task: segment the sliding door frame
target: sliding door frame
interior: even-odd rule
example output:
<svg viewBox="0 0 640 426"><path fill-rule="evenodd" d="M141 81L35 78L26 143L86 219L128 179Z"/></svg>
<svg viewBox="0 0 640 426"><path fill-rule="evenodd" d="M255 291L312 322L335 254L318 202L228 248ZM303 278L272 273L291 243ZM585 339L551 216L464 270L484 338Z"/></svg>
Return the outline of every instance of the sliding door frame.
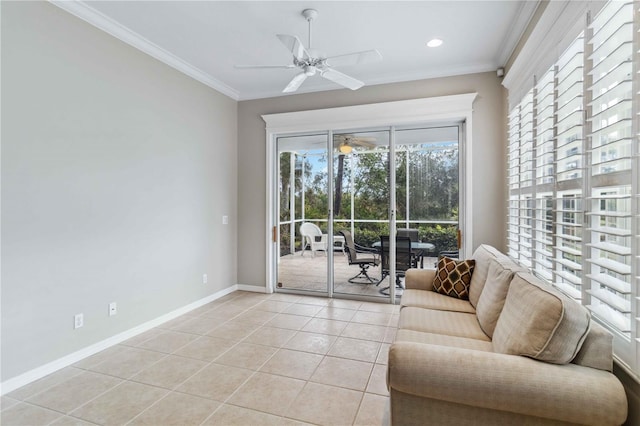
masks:
<svg viewBox="0 0 640 426"><path fill-rule="evenodd" d="M297 133L320 131L327 132L331 136L335 130L363 128L406 126L411 125L428 126L432 124L446 122L463 122L458 149L461 154L459 164L463 184L461 197L463 208L459 219L462 232L462 246L460 255L466 257L470 254L473 233L471 220L472 200L470 189L472 184L471 160L472 132L472 105L478 93L463 94L383 103L265 115L261 116L266 124L266 232L266 293L273 293L277 281L278 231L277 203L272 195L278 190L276 173L278 162L276 146L278 136ZM333 212L330 206L328 235L332 235L332 224ZM391 302L395 303L395 289L391 288ZM395 206L389 219L395 223ZM394 150L394 141L390 140L390 151ZM333 161L329 161L330 172ZM391 255L396 254L392 247ZM332 297L332 290L328 297Z"/></svg>

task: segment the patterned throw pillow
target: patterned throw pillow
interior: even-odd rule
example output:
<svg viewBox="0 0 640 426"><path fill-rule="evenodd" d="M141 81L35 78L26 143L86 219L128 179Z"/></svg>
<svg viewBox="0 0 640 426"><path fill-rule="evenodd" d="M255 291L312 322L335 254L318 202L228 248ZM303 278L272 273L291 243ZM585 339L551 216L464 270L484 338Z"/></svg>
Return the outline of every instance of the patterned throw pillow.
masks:
<svg viewBox="0 0 640 426"><path fill-rule="evenodd" d="M445 257L442 257L439 261L433 287L436 292L449 296L461 299L468 300L469 296L469 289L472 275L475 265L475 260L467 260L459 261Z"/></svg>

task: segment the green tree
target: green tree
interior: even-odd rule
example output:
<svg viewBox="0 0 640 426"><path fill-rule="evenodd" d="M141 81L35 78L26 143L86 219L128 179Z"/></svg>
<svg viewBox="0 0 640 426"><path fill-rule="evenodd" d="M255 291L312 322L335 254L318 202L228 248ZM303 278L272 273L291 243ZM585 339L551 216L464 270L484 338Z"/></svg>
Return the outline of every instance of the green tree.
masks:
<svg viewBox="0 0 640 426"><path fill-rule="evenodd" d="M388 175L389 165L389 156L388 152L381 151L359 154L357 158L357 165L354 170L354 186L355 210L359 219L372 219L383 220L388 219L389 187Z"/></svg>
<svg viewBox="0 0 640 426"><path fill-rule="evenodd" d="M300 155L289 152L281 152L279 162L280 177L279 181L280 203L280 221L284 221L290 219L291 172L291 156L295 155L294 172L294 182L295 194L299 197L301 192L303 177L303 163L304 165L304 178L309 177L311 173L312 166L308 159Z"/></svg>

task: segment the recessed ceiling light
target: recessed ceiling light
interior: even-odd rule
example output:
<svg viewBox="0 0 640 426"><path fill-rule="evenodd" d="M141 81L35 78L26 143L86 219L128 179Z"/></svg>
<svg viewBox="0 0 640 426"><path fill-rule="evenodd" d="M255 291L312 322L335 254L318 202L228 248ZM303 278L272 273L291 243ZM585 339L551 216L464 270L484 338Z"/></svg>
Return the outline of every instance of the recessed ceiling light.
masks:
<svg viewBox="0 0 640 426"><path fill-rule="evenodd" d="M441 39L435 38L431 40L427 43L428 48L429 47L437 47L443 44L443 42Z"/></svg>

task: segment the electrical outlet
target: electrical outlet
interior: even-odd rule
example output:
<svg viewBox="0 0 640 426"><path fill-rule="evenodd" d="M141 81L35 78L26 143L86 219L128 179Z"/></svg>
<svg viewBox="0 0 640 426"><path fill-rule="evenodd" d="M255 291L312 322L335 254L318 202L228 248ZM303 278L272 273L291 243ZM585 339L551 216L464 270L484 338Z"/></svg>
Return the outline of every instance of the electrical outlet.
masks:
<svg viewBox="0 0 640 426"><path fill-rule="evenodd" d="M222 219L222 223L223 225L227 225L229 223L229 219L227 215L223 215Z"/></svg>
<svg viewBox="0 0 640 426"><path fill-rule="evenodd" d="M203 284L207 284L208 280L207 274L203 274L202 279Z"/></svg>
<svg viewBox="0 0 640 426"><path fill-rule="evenodd" d="M116 302L113 302L109 304L109 316L113 316L117 314L117 307Z"/></svg>
<svg viewBox="0 0 640 426"><path fill-rule="evenodd" d="M83 327L84 324L83 315L81 312L80 314L76 314L74 317L74 329L77 329Z"/></svg>

